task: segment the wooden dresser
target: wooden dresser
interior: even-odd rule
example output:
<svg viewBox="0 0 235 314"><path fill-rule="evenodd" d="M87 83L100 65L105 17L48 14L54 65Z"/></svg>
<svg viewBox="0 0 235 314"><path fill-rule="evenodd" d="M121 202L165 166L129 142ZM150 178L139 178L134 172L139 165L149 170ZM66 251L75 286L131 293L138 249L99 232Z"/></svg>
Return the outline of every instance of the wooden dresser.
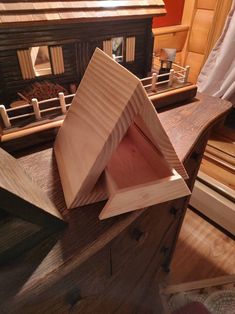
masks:
<svg viewBox="0 0 235 314"><path fill-rule="evenodd" d="M84 314L113 313L127 314L132 313L162 313L157 304L157 289L159 281L158 273L161 266L168 272L177 239L188 203L189 197L179 199L103 221L99 221L98 217L104 202L68 211L65 206L63 195L52 149L38 146L35 152L21 152L20 162L50 196L68 222L68 227L62 232L54 235L39 244L19 258L0 268L0 313L80 313ZM230 103L207 96L197 95L196 99L160 113L160 118L171 140L180 159L183 163L189 175L188 185L192 190L211 127L222 119L230 109Z"/></svg>

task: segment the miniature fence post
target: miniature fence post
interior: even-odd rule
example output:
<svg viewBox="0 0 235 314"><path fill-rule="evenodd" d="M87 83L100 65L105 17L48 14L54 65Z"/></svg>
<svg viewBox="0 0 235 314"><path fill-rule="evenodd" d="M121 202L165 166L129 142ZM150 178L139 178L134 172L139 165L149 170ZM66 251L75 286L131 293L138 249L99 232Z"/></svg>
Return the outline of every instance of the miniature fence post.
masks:
<svg viewBox="0 0 235 314"><path fill-rule="evenodd" d="M171 69L169 75L169 80L168 85L170 88L173 84L174 74L174 69Z"/></svg>
<svg viewBox="0 0 235 314"><path fill-rule="evenodd" d="M152 76L152 83L151 90L152 92L156 92L156 87L157 77L156 73L153 73Z"/></svg>
<svg viewBox="0 0 235 314"><path fill-rule="evenodd" d="M66 111L66 106L64 94L65 93L61 92L57 95L59 95L59 99L62 113L65 114L66 114L67 110Z"/></svg>
<svg viewBox="0 0 235 314"><path fill-rule="evenodd" d="M185 68L185 74L184 79L184 83L187 83L190 69L190 66L187 65Z"/></svg>
<svg viewBox="0 0 235 314"><path fill-rule="evenodd" d="M2 118L4 124L6 128L11 127L11 123L8 116L6 109L4 105L0 105L0 114Z"/></svg>
<svg viewBox="0 0 235 314"><path fill-rule="evenodd" d="M41 117L41 115L39 107L38 100L35 98L32 99L32 104L36 119L39 120Z"/></svg>

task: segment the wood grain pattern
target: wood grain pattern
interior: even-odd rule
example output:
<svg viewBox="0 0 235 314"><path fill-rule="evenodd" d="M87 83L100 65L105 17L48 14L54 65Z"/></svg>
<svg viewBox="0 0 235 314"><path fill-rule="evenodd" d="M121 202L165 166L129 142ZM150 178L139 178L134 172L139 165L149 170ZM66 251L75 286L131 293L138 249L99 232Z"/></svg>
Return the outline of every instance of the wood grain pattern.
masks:
<svg viewBox="0 0 235 314"><path fill-rule="evenodd" d="M131 1L98 1L61 1L57 2L53 1L45 2L18 2L17 6L13 3L9 2L3 3L1 5L0 23L3 25L21 23L36 24L34 23L42 22L47 23L51 21L56 21L56 23L62 22L70 20L89 21L91 22L101 18L106 20L112 18L114 19L126 17L137 17L141 15L149 17L152 16L162 15L166 13L163 0L151 0L141 1L137 0Z"/></svg>
<svg viewBox="0 0 235 314"><path fill-rule="evenodd" d="M231 275L234 274L235 261L234 240L227 236L208 222L190 210L187 210L183 226L180 233L174 257L172 261L171 272L167 279L167 283L172 284L186 283L191 281L208 279L219 276Z"/></svg>
<svg viewBox="0 0 235 314"><path fill-rule="evenodd" d="M0 149L0 169L1 173L0 182L1 208L25 220L42 226L51 224L62 223L62 216L48 197L27 174L15 158L14 158L2 149Z"/></svg>
<svg viewBox="0 0 235 314"><path fill-rule="evenodd" d="M58 135L55 144L55 152L67 206L71 208L81 205L79 199L85 197L91 192L102 172L108 164L110 158L133 122L137 124L143 119L144 129L148 132L146 133L139 124L139 127L147 138L161 151L161 158L165 158L169 168L174 169L185 177L187 177L185 169L179 160L170 141L161 125L156 112L147 95L139 79L122 67L112 59L107 56L101 51L97 49L93 56ZM182 180L181 189L178 190L179 196L185 195L189 192L185 184L185 189L181 190L184 184ZM134 183L133 185L146 183L143 173L143 181ZM173 181L167 179L168 183L165 187L171 184L173 185ZM146 200L147 205L153 204L153 194L150 203ZM143 207L144 203L142 200L141 205L136 208ZM122 151L128 150L127 145L122 145L126 148ZM135 178L134 173L128 176ZM167 177L174 174L168 172ZM122 159L126 158L122 152ZM180 181L175 179L174 183L178 182ZM175 198L177 194L172 193ZM141 195L145 195L144 190ZM154 181L159 178L156 176ZM127 211L126 207L123 212ZM137 169L141 168L137 165ZM71 162L75 160L78 162ZM121 207L119 208L121 214Z"/></svg>
<svg viewBox="0 0 235 314"><path fill-rule="evenodd" d="M183 65L190 65L191 69L190 73L189 78L191 82L196 82L201 69L207 58L210 52L214 46L222 31L228 13L231 6L232 0L225 1L221 0L199 1L192 0L185 2L184 12L183 14L182 23L185 24L190 25L190 29L183 53Z"/></svg>
<svg viewBox="0 0 235 314"><path fill-rule="evenodd" d="M141 132L135 125L131 126L113 155L107 166L105 171L107 182L109 195L109 199L99 216L100 219L105 219L123 213L131 211L185 196L190 194L190 191L185 184L183 179L177 174L175 170L171 171L167 163L164 159L161 152L159 151L144 138Z"/></svg>
<svg viewBox="0 0 235 314"><path fill-rule="evenodd" d="M235 206L234 202L225 197L213 189L199 181L196 181L190 203L193 207L202 213L207 217L212 220L235 236Z"/></svg>
<svg viewBox="0 0 235 314"><path fill-rule="evenodd" d="M66 201L68 207L75 207L77 199L86 195L91 191L105 167L109 159L133 120L141 104L135 103L129 103L134 91L139 83L138 79L102 52L97 50L90 63L76 94L66 117L55 141L55 152ZM79 162L71 162L74 158L79 158ZM79 174L76 178L73 174ZM110 80L111 76L114 80Z"/></svg>

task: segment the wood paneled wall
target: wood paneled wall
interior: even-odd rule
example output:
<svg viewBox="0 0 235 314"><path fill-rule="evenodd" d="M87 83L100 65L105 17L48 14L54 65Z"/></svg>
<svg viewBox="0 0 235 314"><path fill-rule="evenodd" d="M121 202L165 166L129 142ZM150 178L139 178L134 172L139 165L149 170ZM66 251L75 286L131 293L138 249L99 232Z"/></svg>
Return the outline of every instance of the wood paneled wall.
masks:
<svg viewBox="0 0 235 314"><path fill-rule="evenodd" d="M187 42L186 43L183 55L183 64L191 67L189 78L190 82L196 82L201 69L207 58L210 52L221 33L227 16L231 6L232 0L206 0L208 1L200 0L189 0L185 1L184 14L183 13L182 24L190 25L190 29Z"/></svg>

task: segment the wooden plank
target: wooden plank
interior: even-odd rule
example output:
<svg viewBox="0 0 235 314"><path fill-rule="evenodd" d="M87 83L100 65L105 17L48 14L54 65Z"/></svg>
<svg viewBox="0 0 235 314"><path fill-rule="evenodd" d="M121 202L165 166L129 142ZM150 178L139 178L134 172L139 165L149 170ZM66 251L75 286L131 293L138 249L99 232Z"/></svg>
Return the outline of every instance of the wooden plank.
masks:
<svg viewBox="0 0 235 314"><path fill-rule="evenodd" d="M149 98L152 102L154 106L157 110L168 106L172 106L177 103L184 101L192 99L196 96L197 90L197 86L193 84L191 84L186 86L170 89L169 91L163 92L159 91L159 93L149 95Z"/></svg>
<svg viewBox="0 0 235 314"><path fill-rule="evenodd" d="M200 170L199 171L197 177L199 181L203 183L216 191L230 200L235 203L235 190L232 189L225 185L219 181L206 174Z"/></svg>
<svg viewBox="0 0 235 314"><path fill-rule="evenodd" d="M228 276L223 276L201 280L184 283L180 284L165 286L161 286L160 291L161 294L167 295L194 290L210 287L224 285L232 283L235 283L235 275L226 275Z"/></svg>
<svg viewBox="0 0 235 314"><path fill-rule="evenodd" d="M104 1L78 1L54 2L54 1L46 3L39 2L33 3L33 9L32 7L32 3L19 3L17 7L10 3L5 3L5 9L0 15L0 20L2 25L10 23L13 24L22 23L26 23L31 25L40 22L44 22L68 20L72 19L77 20L96 21L101 18L103 20L112 18L116 19L133 17L131 18L138 18L141 16L151 17L165 14L164 2L161 0L157 0L139 1L136 0L132 1L114 1L110 2Z"/></svg>
<svg viewBox="0 0 235 314"><path fill-rule="evenodd" d="M34 181L30 178L15 158L14 158L2 149L0 149L0 169L1 173L0 182L1 208L27 221L43 226L59 226L64 224L61 215L53 203Z"/></svg>
<svg viewBox="0 0 235 314"><path fill-rule="evenodd" d="M235 235L235 204L209 187L198 181L196 181L192 195L190 201L191 206L198 210L222 227L230 232L231 234Z"/></svg>
<svg viewBox="0 0 235 314"><path fill-rule="evenodd" d="M63 1L57 2L53 1L43 2L18 2L17 6L13 3L4 3L4 12L19 12L31 11L35 10L38 11L42 10L45 11L60 10L60 9L64 10L69 9L74 10L78 9L86 11L90 9L99 9L101 10L105 8L127 8L134 7L138 8L145 7L164 7L164 2L161 0L149 0L145 1L133 0L120 0L116 1L112 1L112 3L105 1Z"/></svg>
<svg viewBox="0 0 235 314"><path fill-rule="evenodd" d="M163 153L164 157L168 163L171 168L174 169L185 179L188 177L186 171L182 165L175 151L173 146L160 121L153 105L149 99L145 97L146 93L141 83L139 90L134 96L141 100L143 106L139 115L135 118L135 122L145 135L146 137L150 139L153 144Z"/></svg>
<svg viewBox="0 0 235 314"><path fill-rule="evenodd" d="M233 166L235 166L235 160L234 156L230 156L232 155L226 153L225 151L218 149L214 147L209 144L207 144L206 148L206 152L219 159L228 163Z"/></svg>
<svg viewBox="0 0 235 314"><path fill-rule="evenodd" d="M200 169L205 173L210 176L226 185L230 188L235 190L235 171L232 170L221 166L204 158L203 158Z"/></svg>

